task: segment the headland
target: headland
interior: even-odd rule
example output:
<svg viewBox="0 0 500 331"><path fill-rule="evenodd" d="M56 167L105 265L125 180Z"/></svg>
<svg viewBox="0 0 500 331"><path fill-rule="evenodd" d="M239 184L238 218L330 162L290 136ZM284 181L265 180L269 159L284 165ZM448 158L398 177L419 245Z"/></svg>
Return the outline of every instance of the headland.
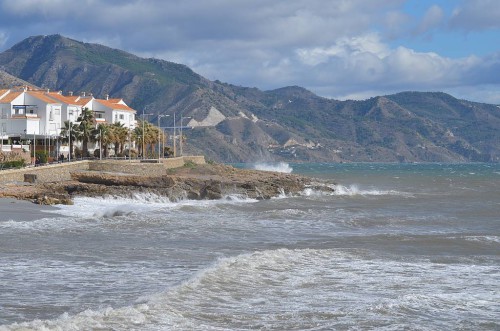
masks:
<svg viewBox="0 0 500 331"><path fill-rule="evenodd" d="M204 157L182 157L173 159L158 160L90 160L14 170L0 171L0 197L27 200L44 205L71 204L75 196L102 196L129 197L139 192L146 192L167 197L172 201L187 199L199 200L206 199L219 199L228 195L237 195L254 199L267 199L281 195L293 195L298 194L311 187L324 191L334 191L327 185L315 185L316 180L303 176L274 172L240 169L227 165L206 163Z"/></svg>

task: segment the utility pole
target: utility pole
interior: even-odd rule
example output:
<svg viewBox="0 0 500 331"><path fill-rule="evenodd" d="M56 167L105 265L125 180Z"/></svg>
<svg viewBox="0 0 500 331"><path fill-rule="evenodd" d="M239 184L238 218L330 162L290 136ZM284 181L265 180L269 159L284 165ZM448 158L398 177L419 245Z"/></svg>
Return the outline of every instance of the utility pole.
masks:
<svg viewBox="0 0 500 331"><path fill-rule="evenodd" d="M180 135L180 156L183 156L183 132L182 134L183 128L183 119L188 119L192 118L190 116L186 117L181 116L181 120Z"/></svg>
<svg viewBox="0 0 500 331"><path fill-rule="evenodd" d="M142 159L145 159L145 116L153 115L151 113L145 114L143 108L143 112L142 117L143 117L142 126L143 127L142 134Z"/></svg>
<svg viewBox="0 0 500 331"><path fill-rule="evenodd" d="M33 137L34 135L33 146L33 161L35 164L36 166L36 153L35 155L36 147L36 131L34 131Z"/></svg>
<svg viewBox="0 0 500 331"><path fill-rule="evenodd" d="M174 119L173 134L174 132L173 137L173 143L174 155L174 159L177 155L176 150L176 114L174 111Z"/></svg>
<svg viewBox="0 0 500 331"><path fill-rule="evenodd" d="M68 162L71 162L71 134L72 124L69 120L69 128L68 145L69 149L68 156Z"/></svg>
<svg viewBox="0 0 500 331"><path fill-rule="evenodd" d="M161 152L160 154L161 146L161 132L160 121L161 117L167 117L171 116L167 114L160 115L162 114L158 114L158 163L160 163L160 158Z"/></svg>
<svg viewBox="0 0 500 331"><path fill-rule="evenodd" d="M100 155L98 156L100 156L100 160L102 160L102 128L100 128L99 131L99 135L100 141L99 145L100 145L99 151Z"/></svg>

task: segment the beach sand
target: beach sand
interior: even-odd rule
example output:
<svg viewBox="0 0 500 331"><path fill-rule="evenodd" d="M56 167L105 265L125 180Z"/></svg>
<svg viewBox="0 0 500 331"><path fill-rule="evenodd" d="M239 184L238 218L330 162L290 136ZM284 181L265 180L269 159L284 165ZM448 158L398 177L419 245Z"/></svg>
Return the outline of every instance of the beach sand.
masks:
<svg viewBox="0 0 500 331"><path fill-rule="evenodd" d="M0 198L0 222L13 220L16 221L30 221L39 219L47 217L50 215L45 211L57 211L57 207L42 205L38 205L28 201L14 199L12 198Z"/></svg>

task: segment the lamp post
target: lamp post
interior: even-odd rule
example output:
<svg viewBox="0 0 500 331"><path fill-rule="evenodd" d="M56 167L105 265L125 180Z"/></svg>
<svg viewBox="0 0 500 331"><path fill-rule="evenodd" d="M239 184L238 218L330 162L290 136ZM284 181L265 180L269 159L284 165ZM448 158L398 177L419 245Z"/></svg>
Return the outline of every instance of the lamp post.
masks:
<svg viewBox="0 0 500 331"><path fill-rule="evenodd" d="M176 150L176 114L174 111L174 117L173 134L173 147L174 159L177 155Z"/></svg>
<svg viewBox="0 0 500 331"><path fill-rule="evenodd" d="M142 117L143 117L142 124L143 129L142 132L142 158L145 159L145 116L153 115L151 113L145 114L143 108L143 112Z"/></svg>
<svg viewBox="0 0 500 331"><path fill-rule="evenodd" d="M99 145L100 149L99 147L100 160L102 160L102 128L99 128L99 138L100 140Z"/></svg>
<svg viewBox="0 0 500 331"><path fill-rule="evenodd" d="M160 113L158 116L158 163L160 163L160 158L161 140L161 134L160 119L163 117L168 117L171 115L165 114L161 115Z"/></svg>
<svg viewBox="0 0 500 331"><path fill-rule="evenodd" d="M132 158L131 149L132 144L131 137L131 128L130 119L131 115L130 113L127 117L128 121L128 133L127 131L128 137L128 153L129 163L130 163Z"/></svg>
<svg viewBox="0 0 500 331"><path fill-rule="evenodd" d="M68 156L68 162L71 162L71 133L72 125L70 121L69 122L69 128L68 145L69 149Z"/></svg>
<svg viewBox="0 0 500 331"><path fill-rule="evenodd" d="M181 116L181 120L180 135L180 156L183 156L183 133L182 135L183 127L183 119L188 119L192 118L190 116L186 117Z"/></svg>
<svg viewBox="0 0 500 331"><path fill-rule="evenodd" d="M34 131L33 136L34 137L33 142L33 161L35 164L36 166L36 153L35 155L36 147L36 131Z"/></svg>

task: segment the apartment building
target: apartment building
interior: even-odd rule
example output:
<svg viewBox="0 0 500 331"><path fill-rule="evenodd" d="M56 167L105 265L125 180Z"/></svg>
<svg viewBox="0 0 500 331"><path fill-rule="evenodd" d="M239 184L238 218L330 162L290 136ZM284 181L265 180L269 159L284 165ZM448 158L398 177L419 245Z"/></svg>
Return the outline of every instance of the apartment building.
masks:
<svg viewBox="0 0 500 331"><path fill-rule="evenodd" d="M94 112L96 124L103 123L111 124L119 122L129 129L134 129L136 125L136 111L128 106L122 99L109 99L107 95L105 99L97 99L85 93L78 95L64 95L60 92L52 92L48 90L34 90L27 87L21 88L0 90L0 136L1 148L5 150L20 145L25 144L29 141L37 141L53 139L59 136L65 121L76 122L83 109L87 108Z"/></svg>

